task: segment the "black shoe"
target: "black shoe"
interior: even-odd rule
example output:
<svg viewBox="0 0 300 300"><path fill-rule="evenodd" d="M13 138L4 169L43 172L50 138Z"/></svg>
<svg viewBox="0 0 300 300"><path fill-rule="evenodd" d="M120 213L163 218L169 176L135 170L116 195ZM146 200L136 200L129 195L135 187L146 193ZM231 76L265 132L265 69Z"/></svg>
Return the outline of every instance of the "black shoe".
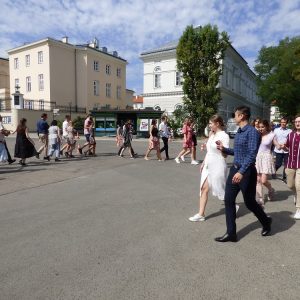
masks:
<svg viewBox="0 0 300 300"><path fill-rule="evenodd" d="M38 160L40 158L40 154L38 153L35 155Z"/></svg>
<svg viewBox="0 0 300 300"><path fill-rule="evenodd" d="M61 159L55 158L55 162L59 162L60 160Z"/></svg>
<svg viewBox="0 0 300 300"><path fill-rule="evenodd" d="M59 151L60 155L63 155L63 151L61 151L63 150Z"/></svg>
<svg viewBox="0 0 300 300"><path fill-rule="evenodd" d="M10 164L11 164L15 162L16 160L17 159L12 159L7 162Z"/></svg>
<svg viewBox="0 0 300 300"><path fill-rule="evenodd" d="M220 242L237 242L237 235L229 235L226 233L221 237L219 237L215 238L215 241Z"/></svg>
<svg viewBox="0 0 300 300"><path fill-rule="evenodd" d="M261 232L262 237L263 236L266 236L270 234L271 230L272 218L270 217L268 217L268 224L264 226Z"/></svg>
<svg viewBox="0 0 300 300"><path fill-rule="evenodd" d="M69 155L69 158L75 158L75 156L73 155Z"/></svg>
<svg viewBox="0 0 300 300"><path fill-rule="evenodd" d="M170 160L170 158L168 157L166 157L165 160Z"/></svg>
<svg viewBox="0 0 300 300"><path fill-rule="evenodd" d="M78 148L79 153L82 155L83 153L81 148Z"/></svg>
<svg viewBox="0 0 300 300"><path fill-rule="evenodd" d="M50 161L50 156L46 156L42 159Z"/></svg>

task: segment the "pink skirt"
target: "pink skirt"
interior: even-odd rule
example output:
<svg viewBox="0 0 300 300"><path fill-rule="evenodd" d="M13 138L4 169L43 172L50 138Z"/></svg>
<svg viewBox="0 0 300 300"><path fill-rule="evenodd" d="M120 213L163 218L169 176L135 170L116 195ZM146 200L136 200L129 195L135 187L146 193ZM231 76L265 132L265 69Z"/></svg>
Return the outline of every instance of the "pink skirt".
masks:
<svg viewBox="0 0 300 300"><path fill-rule="evenodd" d="M158 138L156 137L152 137L154 138L150 138L149 141L149 149L161 150L160 149L160 143Z"/></svg>
<svg viewBox="0 0 300 300"><path fill-rule="evenodd" d="M273 158L271 153L269 152L258 152L256 159L256 165L257 173L262 174L275 174L275 168Z"/></svg>

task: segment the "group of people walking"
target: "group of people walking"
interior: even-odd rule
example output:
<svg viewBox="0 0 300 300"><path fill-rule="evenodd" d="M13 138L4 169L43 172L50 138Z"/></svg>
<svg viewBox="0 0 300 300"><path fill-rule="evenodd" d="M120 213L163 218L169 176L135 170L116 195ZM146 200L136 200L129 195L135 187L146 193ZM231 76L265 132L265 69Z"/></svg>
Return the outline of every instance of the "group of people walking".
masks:
<svg viewBox="0 0 300 300"><path fill-rule="evenodd" d="M41 147L36 151L34 140L29 135L27 124L27 120L24 118L21 119L15 131L11 132L5 129L2 123L2 118L0 115L0 162L6 161L10 164L15 162L16 160L11 158L5 139L6 136L16 133L16 139L14 155L15 158L19 158L19 165L26 166L26 158L36 157L38 160L43 153L43 159L49 161L54 154L56 162L60 161L60 157L63 155L68 158L74 158L73 152L77 147L78 154L95 156L96 144L94 137L94 123L92 118L89 114L84 121L84 133L86 141L81 147L78 142L79 138L78 131L75 130L70 116L66 114L65 119L62 125L62 129L59 128L57 120L53 120L49 126L47 119L47 114L43 113L37 123L37 133Z"/></svg>
<svg viewBox="0 0 300 300"><path fill-rule="evenodd" d="M262 225L261 235L265 236L270 234L271 230L272 218L264 212L264 203L263 186L267 187L267 199L271 201L274 200L274 190L268 180L268 176L274 175L277 170L281 165L282 161L285 160L285 169L283 176L287 175L287 184L294 194L294 202L296 206L296 212L293 219L300 219L300 115L297 115L294 120L294 130L286 129L287 121L284 117L281 121L281 126L272 132L269 122L265 120L257 120L252 127L249 123L250 115L250 108L241 106L237 108L235 112L235 120L239 128L235 138L233 150L229 146L229 136L225 133L223 119L219 116L215 115L210 119L209 126L211 130L209 138L206 145L207 153L203 162L200 168L201 174L200 191L199 212L188 219L191 221L205 221L205 210L208 198L208 192L211 191L213 195L225 202L226 225L227 229L225 234L215 239L218 242L237 242L236 225L236 216L238 209L236 203L236 197L241 190L242 192L245 204L248 209L253 212ZM227 165L225 160L227 155L234 155L234 160L228 174L227 169ZM275 146L276 162L274 165L272 151ZM277 157L277 153L281 153L285 154Z"/></svg>

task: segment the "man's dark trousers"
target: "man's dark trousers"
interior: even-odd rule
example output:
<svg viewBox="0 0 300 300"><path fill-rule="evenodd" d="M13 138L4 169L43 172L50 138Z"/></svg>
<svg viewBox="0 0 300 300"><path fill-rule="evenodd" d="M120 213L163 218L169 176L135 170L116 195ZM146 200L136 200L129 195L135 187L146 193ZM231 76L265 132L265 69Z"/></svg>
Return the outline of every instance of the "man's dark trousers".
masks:
<svg viewBox="0 0 300 300"><path fill-rule="evenodd" d="M160 153L161 152L165 151L166 157L168 159L169 159L168 148L168 138L166 137L162 137L163 142L164 144L163 148L160 149Z"/></svg>
<svg viewBox="0 0 300 300"><path fill-rule="evenodd" d="M283 174L283 179L286 179L285 168L285 164L287 163L288 157L288 153L276 153L275 151L276 157L275 166L276 172L282 165L282 164L284 165Z"/></svg>
<svg viewBox="0 0 300 300"><path fill-rule="evenodd" d="M225 195L225 209L226 215L227 235L236 235L236 210L235 201L239 191L242 191L243 196L245 204L248 209L253 212L262 225L263 227L267 226L269 221L267 216L259 204L257 203L255 198L256 194L257 172L254 165L250 166L244 174L242 179L240 183L236 184L232 183L232 179L234 175L238 172L239 168L235 165L231 167L229 175L226 182Z"/></svg>

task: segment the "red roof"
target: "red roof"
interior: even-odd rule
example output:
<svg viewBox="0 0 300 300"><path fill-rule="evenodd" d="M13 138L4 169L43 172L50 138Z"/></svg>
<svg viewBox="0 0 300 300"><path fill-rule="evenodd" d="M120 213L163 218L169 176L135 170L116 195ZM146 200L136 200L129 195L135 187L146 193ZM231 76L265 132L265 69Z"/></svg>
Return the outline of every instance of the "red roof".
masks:
<svg viewBox="0 0 300 300"><path fill-rule="evenodd" d="M141 96L134 96L133 99L133 103L143 103L143 97Z"/></svg>

